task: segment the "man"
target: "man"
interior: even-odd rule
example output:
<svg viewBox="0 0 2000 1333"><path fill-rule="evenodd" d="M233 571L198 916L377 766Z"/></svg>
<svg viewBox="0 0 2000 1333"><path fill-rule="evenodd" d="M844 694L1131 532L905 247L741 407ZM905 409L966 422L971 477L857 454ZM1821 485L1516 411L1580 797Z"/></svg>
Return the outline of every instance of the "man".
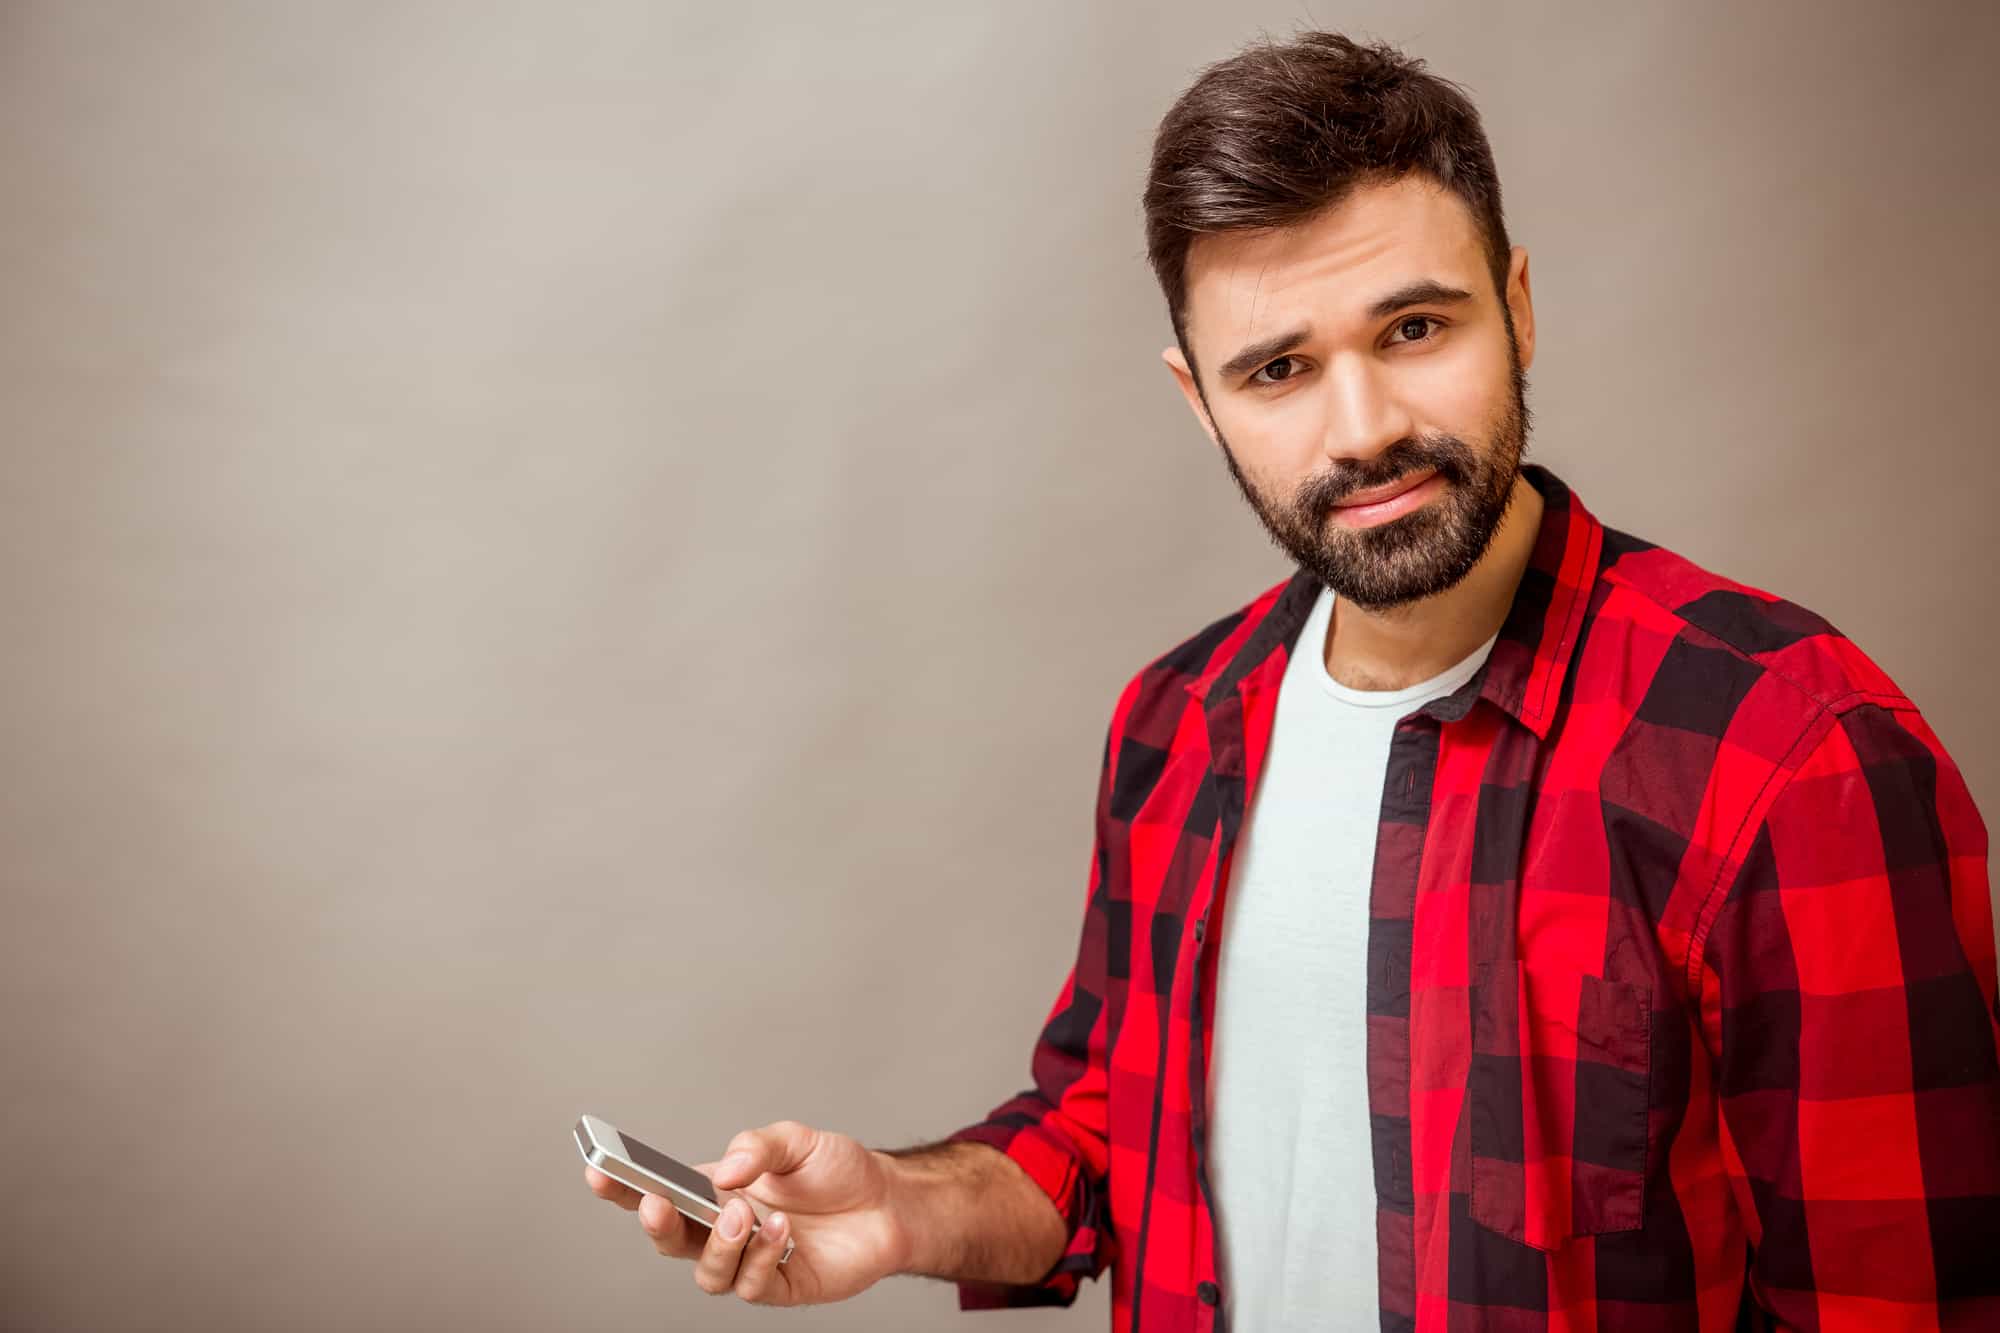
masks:
<svg viewBox="0 0 2000 1333"><path fill-rule="evenodd" d="M751 1247L729 1213L712 1235L593 1173L592 1188L637 1209L662 1252L693 1258L700 1287L771 1305L841 1299L894 1272L954 1279L964 1308L1072 1302L1081 1278L1112 1270L1115 1329L2000 1328L2000 1029L1984 826L1956 769L1915 707L1875 665L1820 618L1601 524L1557 477L1522 461L1535 330L1526 250L1508 244L1489 146L1464 96L1392 49L1313 34L1253 49L1204 73L1161 123L1146 198L1149 247L1177 333L1166 363L1294 575L1141 669L1120 695L1107 734L1082 945L1032 1058L1033 1085L941 1144L887 1153L789 1121L740 1135L712 1173L781 1210ZM798 1252L782 1269L773 1258L795 1226Z"/></svg>

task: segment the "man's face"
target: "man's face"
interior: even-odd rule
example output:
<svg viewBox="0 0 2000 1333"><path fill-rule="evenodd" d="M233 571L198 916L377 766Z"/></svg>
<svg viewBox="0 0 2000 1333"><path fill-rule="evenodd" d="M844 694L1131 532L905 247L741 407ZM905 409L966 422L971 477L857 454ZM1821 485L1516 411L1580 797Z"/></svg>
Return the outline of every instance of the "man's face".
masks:
<svg viewBox="0 0 2000 1333"><path fill-rule="evenodd" d="M1504 307L1493 286L1477 227L1463 201L1422 177L1392 183L1359 188L1340 205L1295 228L1200 237L1188 257L1188 338L1201 375L1198 384L1176 347L1164 355L1246 498L1280 548L1344 598L1373 611L1430 597L1457 584L1483 556L1512 495L1530 423L1524 384L1535 341L1524 248L1514 247Z"/></svg>

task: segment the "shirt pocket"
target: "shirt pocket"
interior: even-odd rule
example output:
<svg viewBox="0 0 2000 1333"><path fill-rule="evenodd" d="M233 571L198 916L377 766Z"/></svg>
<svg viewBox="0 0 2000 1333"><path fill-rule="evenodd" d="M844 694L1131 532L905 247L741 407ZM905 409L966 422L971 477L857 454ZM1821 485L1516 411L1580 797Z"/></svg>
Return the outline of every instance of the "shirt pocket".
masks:
<svg viewBox="0 0 2000 1333"><path fill-rule="evenodd" d="M1537 1249L1553 1250L1575 1237L1635 1230L1642 1226L1649 1151L1652 989L1566 968L1547 968L1506 960L1477 965L1468 996L1474 1043L1468 1090L1471 1173L1468 1215L1479 1225Z"/></svg>

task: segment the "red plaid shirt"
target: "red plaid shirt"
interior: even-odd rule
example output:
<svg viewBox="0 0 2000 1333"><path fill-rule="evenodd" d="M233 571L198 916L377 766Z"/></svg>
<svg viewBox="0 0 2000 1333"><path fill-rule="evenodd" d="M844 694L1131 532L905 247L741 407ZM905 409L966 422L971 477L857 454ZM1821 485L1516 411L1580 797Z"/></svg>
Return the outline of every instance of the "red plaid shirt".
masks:
<svg viewBox="0 0 2000 1333"><path fill-rule="evenodd" d="M1527 469L1546 506L1533 558L1487 665L1461 689L1399 720L1387 768L1368 914L1367 1054L1383 1330L2000 1329L2000 1029L1985 830L1961 776L1918 711L1879 668L1819 617L1599 524L1557 477ZM1033 1085L955 1135L1005 1150L1052 1199L1069 1225L1069 1249L1037 1285L960 1284L961 1309L1073 1302L1080 1280L1111 1267L1113 1329L1210 1333L1223 1325L1204 1122L1219 930L1232 852L1266 751L1284 667L1320 586L1302 571L1147 666L1121 692L1107 733L1081 946L1032 1056Z"/></svg>

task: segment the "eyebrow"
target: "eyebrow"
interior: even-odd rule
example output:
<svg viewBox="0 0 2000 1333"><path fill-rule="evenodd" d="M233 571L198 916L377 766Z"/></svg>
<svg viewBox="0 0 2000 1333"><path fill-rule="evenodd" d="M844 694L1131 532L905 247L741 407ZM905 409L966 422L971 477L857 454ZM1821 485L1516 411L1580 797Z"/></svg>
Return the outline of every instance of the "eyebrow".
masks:
<svg viewBox="0 0 2000 1333"><path fill-rule="evenodd" d="M1411 306L1460 304L1472 300L1472 293L1433 279L1421 279L1409 283L1377 299L1367 308L1366 317L1370 320L1379 319ZM1287 353L1307 340L1312 334L1311 326L1301 326L1248 345L1223 364L1218 373L1223 380L1231 381L1258 369L1266 362Z"/></svg>

